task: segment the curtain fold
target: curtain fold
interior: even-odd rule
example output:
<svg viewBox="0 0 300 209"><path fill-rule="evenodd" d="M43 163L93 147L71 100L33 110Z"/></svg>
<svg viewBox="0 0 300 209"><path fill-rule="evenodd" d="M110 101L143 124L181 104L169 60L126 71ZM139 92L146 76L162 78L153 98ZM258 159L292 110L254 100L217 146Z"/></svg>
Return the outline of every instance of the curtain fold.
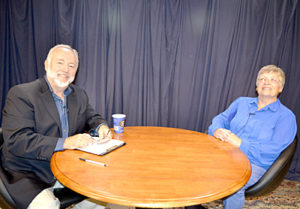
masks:
<svg viewBox="0 0 300 209"><path fill-rule="evenodd" d="M44 61L50 48L56 44L63 43L71 45L78 50L80 62L75 83L85 89L89 95L91 104L111 123L111 114L116 113L125 113L127 117L126 125L160 126L175 127L199 131L205 131L215 115L225 110L239 96L256 96L255 83L257 72L263 65L274 64L283 68L287 76L285 89L280 97L281 101L295 113L299 125L300 111L299 87L300 73L300 4L298 0L255 0L251 1L235 0L222 1L218 0L82 0L75 1L69 0L38 1L34 0L0 0L0 78L1 86L0 97L2 111L9 88L17 84L31 81L45 74ZM298 149L289 174L289 178L300 179L300 147Z"/></svg>

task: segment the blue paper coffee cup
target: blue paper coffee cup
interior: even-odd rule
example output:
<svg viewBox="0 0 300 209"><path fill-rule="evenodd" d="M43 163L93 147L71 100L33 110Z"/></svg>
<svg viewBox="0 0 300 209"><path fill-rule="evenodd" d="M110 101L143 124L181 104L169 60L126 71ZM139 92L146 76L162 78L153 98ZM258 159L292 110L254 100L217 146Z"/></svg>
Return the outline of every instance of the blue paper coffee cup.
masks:
<svg viewBox="0 0 300 209"><path fill-rule="evenodd" d="M114 131L116 133L123 133L124 129L125 122L126 116L125 114L114 114L112 115L113 119Z"/></svg>

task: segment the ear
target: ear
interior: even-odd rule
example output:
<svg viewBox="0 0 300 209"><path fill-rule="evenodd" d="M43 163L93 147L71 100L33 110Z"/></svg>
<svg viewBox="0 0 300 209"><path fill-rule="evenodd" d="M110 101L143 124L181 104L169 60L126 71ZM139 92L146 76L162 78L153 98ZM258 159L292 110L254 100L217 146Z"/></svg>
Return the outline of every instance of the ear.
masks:
<svg viewBox="0 0 300 209"><path fill-rule="evenodd" d="M48 60L46 59L44 63L44 67L47 72L48 69Z"/></svg>

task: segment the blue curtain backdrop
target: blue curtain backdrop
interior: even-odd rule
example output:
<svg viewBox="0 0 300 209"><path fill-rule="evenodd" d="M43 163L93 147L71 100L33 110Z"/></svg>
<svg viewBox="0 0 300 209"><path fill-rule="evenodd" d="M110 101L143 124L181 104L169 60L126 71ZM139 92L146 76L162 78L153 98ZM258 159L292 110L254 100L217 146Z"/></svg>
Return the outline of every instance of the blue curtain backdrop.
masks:
<svg viewBox="0 0 300 209"><path fill-rule="evenodd" d="M126 126L163 126L183 128L202 132L207 129L213 117L224 110L232 101L241 96L255 96L255 81L258 70L264 65L274 64L283 68L288 78L284 91L280 97L281 101L295 113L299 125L300 111L300 84L300 4L298 0L181 0L50 0L0 0L0 76L1 85L0 98L2 111L8 90L14 85L34 80L44 75L44 61L50 48L56 44L63 43L71 45L79 51L80 63L76 83L88 92L91 104L111 123L111 114L124 112L127 116ZM299 145L288 178L300 180L300 148Z"/></svg>

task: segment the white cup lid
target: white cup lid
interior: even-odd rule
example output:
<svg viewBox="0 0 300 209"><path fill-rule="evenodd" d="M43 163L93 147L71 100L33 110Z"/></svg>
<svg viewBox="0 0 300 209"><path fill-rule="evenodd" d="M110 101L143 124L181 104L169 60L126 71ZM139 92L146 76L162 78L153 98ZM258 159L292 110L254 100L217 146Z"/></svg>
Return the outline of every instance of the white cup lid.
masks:
<svg viewBox="0 0 300 209"><path fill-rule="evenodd" d="M117 118L125 118L127 116L124 114L113 114L112 117Z"/></svg>

